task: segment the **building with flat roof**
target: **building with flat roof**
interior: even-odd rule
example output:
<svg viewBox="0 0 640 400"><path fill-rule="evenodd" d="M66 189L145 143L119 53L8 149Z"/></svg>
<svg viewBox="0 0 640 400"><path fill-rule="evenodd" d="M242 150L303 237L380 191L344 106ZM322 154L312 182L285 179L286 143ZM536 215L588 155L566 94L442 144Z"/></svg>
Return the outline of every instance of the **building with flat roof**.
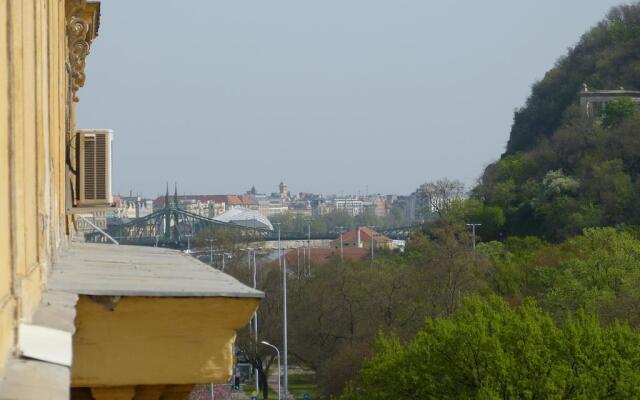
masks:
<svg viewBox="0 0 640 400"><path fill-rule="evenodd" d="M607 103L613 100L625 97L629 98L637 104L640 105L640 91L632 90L627 90L622 87L612 90L595 90L591 89L585 84L583 84L583 89L579 93L580 107L584 118L594 118L601 114Z"/></svg>
<svg viewBox="0 0 640 400"><path fill-rule="evenodd" d="M362 214L364 211L364 202L356 197L345 197L343 198L336 198L333 200L333 204L335 211L341 213L345 213L351 216L356 216Z"/></svg>

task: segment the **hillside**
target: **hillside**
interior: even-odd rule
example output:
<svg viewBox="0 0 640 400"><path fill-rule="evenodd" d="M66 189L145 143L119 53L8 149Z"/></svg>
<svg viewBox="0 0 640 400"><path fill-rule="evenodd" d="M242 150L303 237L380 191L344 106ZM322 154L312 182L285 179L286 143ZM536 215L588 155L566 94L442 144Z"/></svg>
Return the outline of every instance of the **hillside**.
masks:
<svg viewBox="0 0 640 400"><path fill-rule="evenodd" d="M555 66L545 74L544 78L533 85L531 94L524 107L516 111L506 151L507 155L532 149L542 139L552 137L553 133L567 121L567 113L577 101L577 94L584 82L594 88L616 88L623 86L628 89L640 89L640 4L620 6L612 9L606 18L582 36L577 45L557 61Z"/></svg>
<svg viewBox="0 0 640 400"><path fill-rule="evenodd" d="M579 43L557 62L541 81L535 84L525 106L516 112L506 152L499 161L488 166L472 195L488 205L501 208L507 220L500 234L483 239L492 239L514 235L536 235L552 241L559 241L581 232L584 227L640 224L640 212L636 206L640 198L640 117L630 98L621 98L609 103L597 118L584 119L579 106L578 95L584 83L595 89L617 89L621 86L628 90L640 88L640 4L615 7L605 19L582 36Z"/></svg>

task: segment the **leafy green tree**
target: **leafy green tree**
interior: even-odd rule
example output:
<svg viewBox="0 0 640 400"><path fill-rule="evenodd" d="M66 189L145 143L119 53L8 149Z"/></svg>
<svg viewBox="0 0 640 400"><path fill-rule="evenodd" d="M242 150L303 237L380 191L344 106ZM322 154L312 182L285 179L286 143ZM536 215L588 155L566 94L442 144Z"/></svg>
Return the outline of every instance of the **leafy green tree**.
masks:
<svg viewBox="0 0 640 400"><path fill-rule="evenodd" d="M633 115L637 109L637 105L630 97L622 97L608 102L605 106L602 115L602 125L608 128L618 126L626 119Z"/></svg>
<svg viewBox="0 0 640 400"><path fill-rule="evenodd" d="M468 298L464 306L449 318L428 319L425 326L414 339L405 344L394 336L380 336L374 353L363 365L358 379L351 384L342 396L342 400L415 398L426 399L627 399L640 397L640 388L637 384L640 371L640 335L625 325L617 324L603 329L594 316L580 312L559 328L531 299L514 309L498 297L493 296L486 300Z"/></svg>
<svg viewBox="0 0 640 400"><path fill-rule="evenodd" d="M640 305L640 242L628 232L619 232L611 228L587 229L583 235L575 237L561 246L564 253L564 259L555 268L548 268L541 271L541 278L545 283L546 289L542 296L542 304L557 318L561 318L568 312L574 312L581 308L598 313L603 322L610 322L617 319L628 321L634 325L640 324L640 318L634 310Z"/></svg>
<svg viewBox="0 0 640 400"><path fill-rule="evenodd" d="M448 212L453 205L464 196L465 190L463 183L457 180L450 180L445 178L432 182L427 182L421 185L416 192L419 199L422 205L422 210L420 210L424 218L426 219L433 215L441 217Z"/></svg>

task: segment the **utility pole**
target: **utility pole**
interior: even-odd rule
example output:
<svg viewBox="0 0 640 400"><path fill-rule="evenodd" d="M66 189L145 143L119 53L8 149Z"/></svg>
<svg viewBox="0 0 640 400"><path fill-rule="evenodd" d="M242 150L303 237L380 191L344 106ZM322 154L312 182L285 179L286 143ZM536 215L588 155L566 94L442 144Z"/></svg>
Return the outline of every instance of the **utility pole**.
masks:
<svg viewBox="0 0 640 400"><path fill-rule="evenodd" d="M343 262L343 231L344 227L342 226L337 226L338 230L340 237L339 236L340 242L340 251L341 265Z"/></svg>
<svg viewBox="0 0 640 400"><path fill-rule="evenodd" d="M307 219L308 227L308 239L307 243L308 253L308 276L311 276L311 223L312 219Z"/></svg>
<svg viewBox="0 0 640 400"><path fill-rule="evenodd" d="M276 225L277 227L278 233L278 237L277 246L279 266L282 267L281 248L281 233L280 226L281 228L281 223L275 223L272 225Z"/></svg>
<svg viewBox="0 0 640 400"><path fill-rule="evenodd" d="M213 242L216 240L214 239L207 239L208 242L209 240L210 246L210 265L213 266Z"/></svg>
<svg viewBox="0 0 640 400"><path fill-rule="evenodd" d="M468 223L465 225L472 227L473 244L473 248L474 252L476 248L476 227L481 226L483 225L479 223Z"/></svg>
<svg viewBox="0 0 640 400"><path fill-rule="evenodd" d="M372 226L370 227L371 231L371 259L373 263L374 257L374 248L375 242L374 244L375 229L374 231L375 226Z"/></svg>
<svg viewBox="0 0 640 400"><path fill-rule="evenodd" d="M255 259L255 249L248 248L248 259L249 267L251 270L252 259L251 255L253 249L253 288L257 290L257 271ZM253 331L255 343L255 351L257 356L258 334L258 322L257 309L253 316ZM255 380L255 386L256 392L259 392L259 381L258 376L259 372L257 367L254 368Z"/></svg>

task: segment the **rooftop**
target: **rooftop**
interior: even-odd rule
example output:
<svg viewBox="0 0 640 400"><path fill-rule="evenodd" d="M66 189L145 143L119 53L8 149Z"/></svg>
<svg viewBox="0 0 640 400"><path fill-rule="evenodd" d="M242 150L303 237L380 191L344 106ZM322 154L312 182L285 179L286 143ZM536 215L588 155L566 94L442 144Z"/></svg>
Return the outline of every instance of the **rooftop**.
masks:
<svg viewBox="0 0 640 400"><path fill-rule="evenodd" d="M360 230L360 240L368 242L373 238L374 242L379 243L389 242L392 240L384 235L379 233L368 227L364 226L344 233L342 236L343 243L344 242L352 243L357 241L357 231ZM336 241L340 241L339 237Z"/></svg>
<svg viewBox="0 0 640 400"><path fill-rule="evenodd" d="M79 243L72 243L69 249L58 260L49 279L48 290L59 291L83 295L110 296L192 297L244 297L263 298L264 294L243 284L230 276L206 265L187 255L178 251L152 247Z"/></svg>
<svg viewBox="0 0 640 400"><path fill-rule="evenodd" d="M236 207L228 210L219 216L212 218L218 221L225 222L252 228L265 229L272 231L274 229L270 221L262 214L260 212L242 207Z"/></svg>

